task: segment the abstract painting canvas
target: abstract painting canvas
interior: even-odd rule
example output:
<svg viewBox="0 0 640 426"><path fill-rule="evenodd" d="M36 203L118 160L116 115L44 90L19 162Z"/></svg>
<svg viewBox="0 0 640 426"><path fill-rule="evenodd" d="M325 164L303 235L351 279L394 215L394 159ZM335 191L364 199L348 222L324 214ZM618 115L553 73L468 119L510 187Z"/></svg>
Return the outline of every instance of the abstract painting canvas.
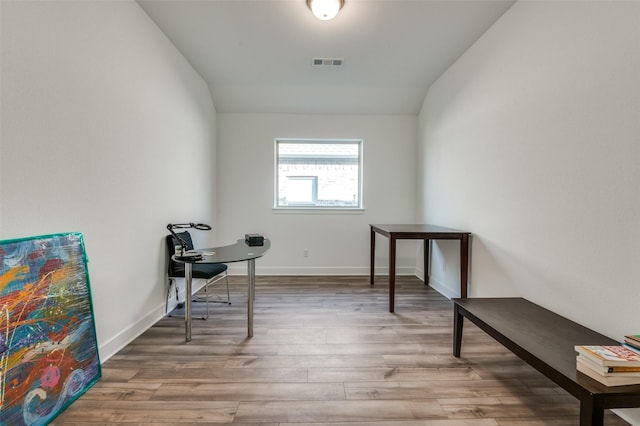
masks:
<svg viewBox="0 0 640 426"><path fill-rule="evenodd" d="M48 423L89 388L101 377L101 373L84 242L81 233L67 233L4 241L0 241L0 425L42 425Z"/></svg>

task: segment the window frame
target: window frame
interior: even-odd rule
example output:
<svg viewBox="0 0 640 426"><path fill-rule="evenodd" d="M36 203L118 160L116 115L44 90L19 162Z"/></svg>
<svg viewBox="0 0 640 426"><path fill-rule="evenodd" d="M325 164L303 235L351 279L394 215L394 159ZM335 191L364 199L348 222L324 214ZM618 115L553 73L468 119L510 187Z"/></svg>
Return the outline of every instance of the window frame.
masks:
<svg viewBox="0 0 640 426"><path fill-rule="evenodd" d="M363 139L358 139L338 138L334 139L324 138L274 138L274 185L273 192L274 196L273 203L273 210L293 212L297 211L306 212L359 212L364 211L363 196L363 188L364 172L363 168L364 160L364 143ZM358 201L357 205L351 206L340 206L338 205L324 206L304 204L288 205L279 205L279 167L280 163L279 148L279 143L322 144L340 144L357 145L358 149L358 170L357 195Z"/></svg>

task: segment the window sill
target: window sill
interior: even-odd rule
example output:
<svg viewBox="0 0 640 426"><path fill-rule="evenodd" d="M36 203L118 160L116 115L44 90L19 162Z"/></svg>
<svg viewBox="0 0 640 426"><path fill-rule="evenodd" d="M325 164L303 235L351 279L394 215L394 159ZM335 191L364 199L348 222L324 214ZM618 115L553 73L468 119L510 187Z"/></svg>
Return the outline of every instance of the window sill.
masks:
<svg viewBox="0 0 640 426"><path fill-rule="evenodd" d="M342 214L346 215L357 214L364 214L365 208L333 208L329 207L325 208L311 207L275 207L271 210L276 214L329 214L338 215Z"/></svg>

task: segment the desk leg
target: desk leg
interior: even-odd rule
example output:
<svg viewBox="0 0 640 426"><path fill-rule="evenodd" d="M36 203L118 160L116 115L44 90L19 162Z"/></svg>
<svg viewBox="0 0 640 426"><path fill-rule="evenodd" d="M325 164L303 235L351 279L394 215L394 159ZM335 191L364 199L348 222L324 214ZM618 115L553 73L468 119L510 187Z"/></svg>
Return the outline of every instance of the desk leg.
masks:
<svg viewBox="0 0 640 426"><path fill-rule="evenodd" d="M460 241L460 253L461 269L461 273L460 298L467 298L468 288L468 275L469 253L469 235L464 233Z"/></svg>
<svg viewBox="0 0 640 426"><path fill-rule="evenodd" d="M370 283L373 287L374 284L375 268L375 232L372 227L370 234Z"/></svg>
<svg viewBox="0 0 640 426"><path fill-rule="evenodd" d="M580 399L580 426L604 426L604 406L601 398L596 398L584 391Z"/></svg>
<svg viewBox="0 0 640 426"><path fill-rule="evenodd" d="M393 313L395 308L395 292L396 258L396 238L392 233L389 237L389 312Z"/></svg>
<svg viewBox="0 0 640 426"><path fill-rule="evenodd" d="M426 239L424 241L424 257L423 262L424 280L424 284L427 285L429 284L430 278L429 262L430 254L430 240Z"/></svg>
<svg viewBox="0 0 640 426"><path fill-rule="evenodd" d="M453 345L453 353L454 357L460 357L461 352L461 348L463 328L464 317L459 311L458 305L454 303L454 331L453 336L454 340Z"/></svg>
<svg viewBox="0 0 640 426"><path fill-rule="evenodd" d="M185 300L185 341L190 343L191 339L191 323L192 319L191 310L192 288L192 264L188 262L185 265L185 293L186 291Z"/></svg>
<svg viewBox="0 0 640 426"><path fill-rule="evenodd" d="M255 259L249 259L248 262L248 299L247 303L248 319L248 330L247 337L253 337L253 309L255 294Z"/></svg>

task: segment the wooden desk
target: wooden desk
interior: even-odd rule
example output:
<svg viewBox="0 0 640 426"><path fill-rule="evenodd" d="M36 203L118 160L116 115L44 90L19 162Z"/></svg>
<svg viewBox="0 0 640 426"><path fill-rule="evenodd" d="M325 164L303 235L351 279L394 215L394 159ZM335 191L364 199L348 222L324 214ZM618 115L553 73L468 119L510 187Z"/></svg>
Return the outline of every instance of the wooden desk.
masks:
<svg viewBox="0 0 640 426"><path fill-rule="evenodd" d="M550 311L523 298L470 298L466 299L454 299L454 334L453 355L460 358L464 318L468 319L523 360L575 397L580 400L580 426L603 426L604 409L640 407L640 385L618 386L608 387L576 370L576 356L575 345L619 345L616 341Z"/></svg>
<svg viewBox="0 0 640 426"><path fill-rule="evenodd" d="M469 250L469 232L427 224L393 224L375 225L371 224L371 228L370 283L374 286L375 266L375 234L378 233L389 238L389 311L394 313L395 297L395 284L396 240L401 239L424 239L424 263L425 285L429 284L429 242L433 239L460 240L460 271L461 275L460 298L467 298L467 293Z"/></svg>

